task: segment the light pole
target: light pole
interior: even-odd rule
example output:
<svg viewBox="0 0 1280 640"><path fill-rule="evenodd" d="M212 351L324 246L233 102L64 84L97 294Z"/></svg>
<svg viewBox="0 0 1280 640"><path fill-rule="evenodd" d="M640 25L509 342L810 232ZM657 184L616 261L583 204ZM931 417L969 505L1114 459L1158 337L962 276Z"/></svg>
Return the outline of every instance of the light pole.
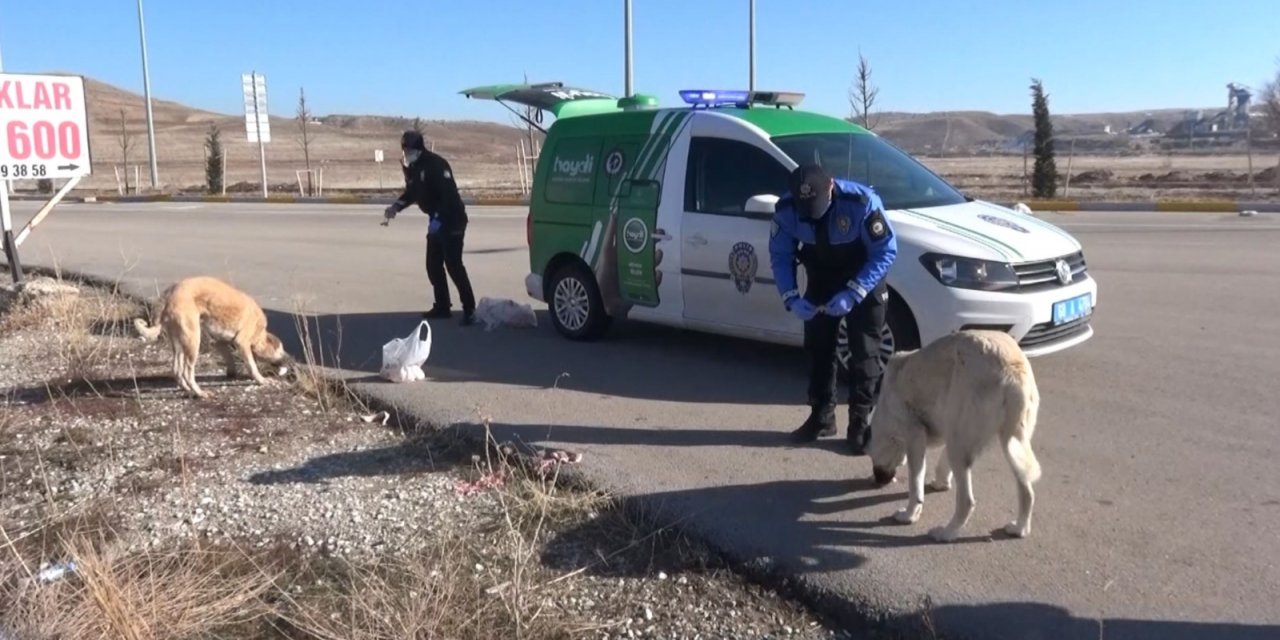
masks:
<svg viewBox="0 0 1280 640"><path fill-rule="evenodd" d="M154 127L150 89L144 21L142 0L137 1L144 85L144 94L149 145L151 186L154 191L158 186L158 176Z"/></svg>
<svg viewBox="0 0 1280 640"><path fill-rule="evenodd" d="M624 0L625 12L624 18L625 38L625 97L631 97L633 92L632 48L632 4L631 0Z"/></svg>
<svg viewBox="0 0 1280 640"><path fill-rule="evenodd" d="M749 0L749 91L754 92L755 80L755 0Z"/></svg>

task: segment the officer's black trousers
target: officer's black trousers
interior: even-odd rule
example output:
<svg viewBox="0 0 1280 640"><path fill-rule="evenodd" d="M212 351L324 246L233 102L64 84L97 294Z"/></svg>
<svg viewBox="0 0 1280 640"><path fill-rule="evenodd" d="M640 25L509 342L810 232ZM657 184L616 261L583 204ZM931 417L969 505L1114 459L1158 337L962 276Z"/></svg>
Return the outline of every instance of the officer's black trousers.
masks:
<svg viewBox="0 0 1280 640"><path fill-rule="evenodd" d="M426 267L428 279L434 290L435 308L446 309L451 308L450 293L446 276L446 271L456 287L464 312L474 311L476 304L470 281L463 260L464 231L452 233L446 230L442 230L436 233L428 235L426 253Z"/></svg>
<svg viewBox="0 0 1280 640"><path fill-rule="evenodd" d="M867 416L874 405L882 373L879 355L882 328L886 321L887 300L881 300L885 290L883 286L878 287L846 316L848 339L850 353L848 402L851 415ZM824 411L834 409L838 363L836 351L840 318L821 313L805 323L805 348L811 363L808 395L811 407Z"/></svg>

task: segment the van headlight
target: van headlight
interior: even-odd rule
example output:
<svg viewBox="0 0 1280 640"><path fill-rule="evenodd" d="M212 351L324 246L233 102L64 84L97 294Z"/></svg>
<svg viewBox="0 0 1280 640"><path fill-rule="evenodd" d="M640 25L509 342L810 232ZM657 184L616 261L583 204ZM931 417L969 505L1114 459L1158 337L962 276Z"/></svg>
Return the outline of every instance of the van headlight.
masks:
<svg viewBox="0 0 1280 640"><path fill-rule="evenodd" d="M1018 287L1018 277L1010 264L934 253L928 253L921 256L922 265L943 285L951 287L989 291L998 291Z"/></svg>

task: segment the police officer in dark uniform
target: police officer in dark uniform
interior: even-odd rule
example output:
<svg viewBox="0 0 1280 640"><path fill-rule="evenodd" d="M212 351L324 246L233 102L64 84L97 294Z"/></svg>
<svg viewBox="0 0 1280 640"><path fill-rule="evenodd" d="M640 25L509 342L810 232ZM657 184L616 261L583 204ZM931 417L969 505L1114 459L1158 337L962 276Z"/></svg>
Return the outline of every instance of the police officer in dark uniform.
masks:
<svg viewBox="0 0 1280 640"><path fill-rule="evenodd" d="M400 211L415 203L429 218L426 254L426 268L429 281L434 290L434 306L423 314L423 318L447 318L451 316L451 304L446 272L457 288L463 311L462 325L473 324L476 303L467 272L462 260L465 234L468 218L448 161L427 149L422 134L409 129L402 135L401 146L404 157L405 190L399 198L384 210L384 226Z"/></svg>
<svg viewBox="0 0 1280 640"><path fill-rule="evenodd" d="M834 179L818 165L807 164L799 167L790 175L789 190L777 203L771 231L770 248L772 269L785 307L804 322L804 345L811 362L808 396L812 414L792 435L796 441L805 442L836 434L835 407L837 360L835 356L840 319L846 319L850 352L849 426L847 436L852 453L862 456L870 436L870 418L882 373L878 355L881 333L886 321L888 293L884 278L897 256L895 232L884 214L882 202L873 189L852 181ZM806 290L802 295L796 284L796 264L804 265L808 281Z"/></svg>

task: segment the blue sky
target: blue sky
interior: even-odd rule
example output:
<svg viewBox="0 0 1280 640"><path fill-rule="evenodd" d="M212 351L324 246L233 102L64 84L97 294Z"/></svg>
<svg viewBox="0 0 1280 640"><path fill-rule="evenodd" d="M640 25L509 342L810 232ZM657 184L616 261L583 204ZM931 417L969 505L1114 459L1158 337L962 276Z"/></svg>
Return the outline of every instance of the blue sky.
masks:
<svg viewBox="0 0 1280 640"><path fill-rule="evenodd" d="M1226 107L1226 82L1237 81L1256 88L1275 74L1280 56L1280 1L1220 0L1197 6L1154 0L1043 2L1036 0L757 0L757 88L804 91L808 108L844 116L859 49L871 62L881 110L967 110L1030 113L1029 78L1044 80L1054 113L1132 110L1169 107ZM144 0L153 96L236 115L241 108L239 74L255 69L266 74L271 113L289 116L303 86L315 113L364 113L508 121L507 112L492 102L468 101L456 92L467 86L519 81L526 71L532 81L556 80L618 94L623 92L622 0L361 1L315 0ZM135 0L0 0L0 51L6 72L71 71L142 92ZM663 104L676 104L680 88L744 88L747 84L747 0L633 0L635 90L657 95Z"/></svg>

